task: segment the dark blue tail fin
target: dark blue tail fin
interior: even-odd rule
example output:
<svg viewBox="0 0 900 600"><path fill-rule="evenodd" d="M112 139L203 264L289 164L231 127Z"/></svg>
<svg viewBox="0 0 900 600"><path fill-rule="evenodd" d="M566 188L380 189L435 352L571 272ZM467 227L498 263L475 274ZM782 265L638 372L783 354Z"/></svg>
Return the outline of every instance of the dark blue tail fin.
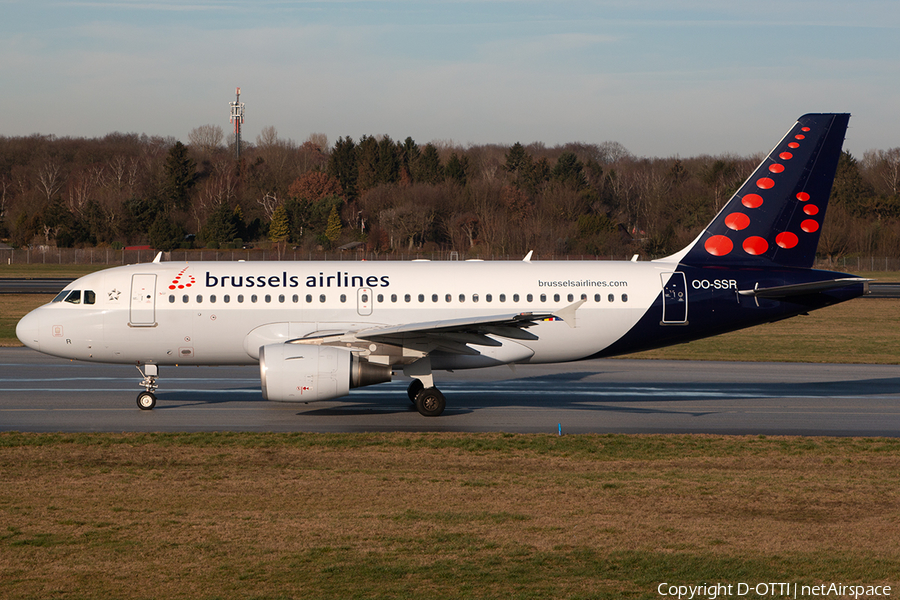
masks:
<svg viewBox="0 0 900 600"><path fill-rule="evenodd" d="M669 259L696 266L724 265L812 267L850 114L808 114L802 116L741 187L693 244Z"/></svg>

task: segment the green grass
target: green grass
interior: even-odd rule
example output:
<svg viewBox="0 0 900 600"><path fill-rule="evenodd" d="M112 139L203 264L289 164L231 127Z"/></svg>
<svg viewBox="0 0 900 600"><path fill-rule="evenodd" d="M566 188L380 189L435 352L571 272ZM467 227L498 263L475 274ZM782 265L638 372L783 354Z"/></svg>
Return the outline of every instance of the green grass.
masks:
<svg viewBox="0 0 900 600"><path fill-rule="evenodd" d="M900 440L875 438L828 438L685 436L450 434L300 434L232 433L39 434L1 433L0 448L0 598L658 598L658 584L766 582L898 584L900 545L894 531L900 516Z"/></svg>

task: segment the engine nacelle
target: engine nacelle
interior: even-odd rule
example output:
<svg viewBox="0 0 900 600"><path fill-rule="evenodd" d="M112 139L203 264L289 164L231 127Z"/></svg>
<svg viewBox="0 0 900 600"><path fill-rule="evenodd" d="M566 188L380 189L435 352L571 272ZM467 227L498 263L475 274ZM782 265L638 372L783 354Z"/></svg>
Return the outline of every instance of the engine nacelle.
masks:
<svg viewBox="0 0 900 600"><path fill-rule="evenodd" d="M353 354L348 350L334 347L302 344L271 344L259 348L259 360L263 399L275 401L308 402L327 400L347 395L350 389L390 381L392 373L390 366L373 364Z"/></svg>

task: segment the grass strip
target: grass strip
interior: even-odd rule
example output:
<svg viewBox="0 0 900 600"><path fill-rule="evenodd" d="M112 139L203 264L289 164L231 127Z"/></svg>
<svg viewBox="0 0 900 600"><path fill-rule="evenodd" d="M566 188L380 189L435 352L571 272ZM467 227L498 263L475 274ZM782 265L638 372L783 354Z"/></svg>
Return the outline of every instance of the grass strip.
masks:
<svg viewBox="0 0 900 600"><path fill-rule="evenodd" d="M308 434L236 433L30 434L0 433L0 598L384 598L656 598L659 583L687 584L779 581L898 584L900 544L895 531L900 518L900 440L877 438L577 435L573 436L426 433Z"/></svg>

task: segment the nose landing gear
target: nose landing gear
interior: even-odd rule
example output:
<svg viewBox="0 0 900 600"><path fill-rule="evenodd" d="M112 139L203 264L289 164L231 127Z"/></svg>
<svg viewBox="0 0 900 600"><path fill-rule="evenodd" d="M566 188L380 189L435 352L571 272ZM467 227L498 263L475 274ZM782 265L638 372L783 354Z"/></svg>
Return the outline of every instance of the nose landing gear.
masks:
<svg viewBox="0 0 900 600"><path fill-rule="evenodd" d="M155 407L157 399L153 392L158 388L157 377L158 379L158 365L152 364L146 364L142 371L140 366L135 367L139 370L143 378L139 385L145 387L145 391L139 393L137 397L137 405L142 410L151 410Z"/></svg>

